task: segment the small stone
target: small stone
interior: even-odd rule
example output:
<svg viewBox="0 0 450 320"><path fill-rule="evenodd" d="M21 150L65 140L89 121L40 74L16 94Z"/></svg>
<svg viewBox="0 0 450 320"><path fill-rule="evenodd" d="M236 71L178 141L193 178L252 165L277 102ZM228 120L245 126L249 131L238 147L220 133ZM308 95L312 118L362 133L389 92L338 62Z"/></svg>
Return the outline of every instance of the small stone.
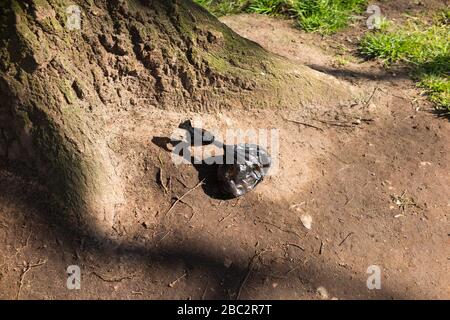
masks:
<svg viewBox="0 0 450 320"><path fill-rule="evenodd" d="M305 213L301 215L300 219L304 227L309 230L312 228L312 220L313 222L312 216L306 213Z"/></svg>

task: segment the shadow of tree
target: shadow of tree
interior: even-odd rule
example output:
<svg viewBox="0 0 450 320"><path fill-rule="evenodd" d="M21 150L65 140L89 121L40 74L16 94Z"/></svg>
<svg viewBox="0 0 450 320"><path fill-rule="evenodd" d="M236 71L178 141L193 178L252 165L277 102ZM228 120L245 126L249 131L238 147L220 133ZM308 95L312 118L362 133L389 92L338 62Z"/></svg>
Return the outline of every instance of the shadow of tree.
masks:
<svg viewBox="0 0 450 320"><path fill-rule="evenodd" d="M288 284L299 280L305 291L310 292L315 292L316 286L315 279L320 278L323 283L331 283L337 288L347 288L351 298L404 299L387 289L370 291L365 288L365 279L327 265L302 264L287 272L285 264L272 261L259 270L255 270L250 276L249 265L246 261L251 261L248 256L242 256L242 251L235 247L232 254L241 258L233 262L232 267L226 267L223 262L225 258L221 249L205 240L197 240L193 239L157 246L130 241L99 236L93 228L89 230L84 226L80 227L64 216L53 210L49 210L52 206L48 202L48 190L28 178L18 177L16 172L12 173L12 168L1 165L0 171L9 173L5 176L3 173L0 180L1 202L19 203L33 209L34 215L27 214L27 219L32 223L37 221L45 225L54 226L54 231L57 237L64 239L63 245L66 249L71 250L79 245L80 240L84 242L84 249L94 252L96 256L105 258L120 257L140 260L144 269L146 265L159 265L167 271L175 274L181 265L187 265L205 273L213 287L222 289L209 292L205 299L227 299L236 298L244 285L256 290L264 285L264 279L273 275L278 282ZM41 237L45 238L49 236L43 229ZM243 297L250 298L244 291ZM26 181L26 189L23 182Z"/></svg>
<svg viewBox="0 0 450 320"><path fill-rule="evenodd" d="M172 147L181 146L179 156L183 158L191 164L198 171L198 180L203 181L202 188L205 193L206 194L213 199L226 200L234 198L219 188L220 183L219 183L217 174L219 163L223 163L223 156L213 156L206 159L197 159L192 155L191 155L187 144L182 145L185 142L179 141L174 141L167 137L152 137L152 143L166 151L171 152L171 149L167 146L171 145ZM218 146L222 148L222 145Z"/></svg>
<svg viewBox="0 0 450 320"><path fill-rule="evenodd" d="M312 64L308 64L307 66L317 71L321 72L340 78L348 78L365 79L375 81L377 80L382 81L392 81L409 78L409 68L398 68L392 69L392 72L368 72L360 71L345 69L341 68L339 69L323 66Z"/></svg>
<svg viewBox="0 0 450 320"><path fill-rule="evenodd" d="M436 56L433 60L419 64L405 65L399 65L391 66L390 72L368 72L345 69L342 68L338 69L319 65L309 64L308 66L313 69L338 78L348 79L364 79L372 81L395 81L408 79L422 81L427 77L434 76L450 76L450 57L447 55ZM426 85L421 85L421 87L428 91L426 93L432 100L436 100L436 109L431 112L438 117L444 117L450 120L450 110L447 105L439 106L439 99L434 99L432 98L434 94L444 95L447 89L434 87L430 84Z"/></svg>

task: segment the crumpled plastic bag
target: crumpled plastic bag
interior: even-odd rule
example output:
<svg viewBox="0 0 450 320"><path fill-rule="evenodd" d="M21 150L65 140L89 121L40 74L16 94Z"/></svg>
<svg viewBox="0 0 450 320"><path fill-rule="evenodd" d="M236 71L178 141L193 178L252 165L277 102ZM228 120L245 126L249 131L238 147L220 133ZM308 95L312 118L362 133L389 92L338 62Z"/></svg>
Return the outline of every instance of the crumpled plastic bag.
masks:
<svg viewBox="0 0 450 320"><path fill-rule="evenodd" d="M187 131L188 135L187 139L190 146L203 146L213 144L218 147L222 147L224 151L223 160L217 167L217 176L220 186L221 191L230 197L239 197L254 189L266 176L271 165L271 159L267 151L258 145L254 144L248 144L226 145L216 139L213 134L203 129L194 128L190 120L187 120L178 126Z"/></svg>
<svg viewBox="0 0 450 320"><path fill-rule="evenodd" d="M233 197L239 197L254 189L264 178L267 174L271 164L271 159L266 150L259 146L254 144L240 144L232 146L224 145L224 163L219 165L217 173L222 191Z"/></svg>

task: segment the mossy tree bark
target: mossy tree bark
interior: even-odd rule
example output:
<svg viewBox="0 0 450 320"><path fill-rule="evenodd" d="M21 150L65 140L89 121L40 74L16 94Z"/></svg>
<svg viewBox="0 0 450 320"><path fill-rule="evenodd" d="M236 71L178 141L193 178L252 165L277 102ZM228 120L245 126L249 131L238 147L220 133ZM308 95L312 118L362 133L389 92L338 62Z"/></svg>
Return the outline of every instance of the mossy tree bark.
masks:
<svg viewBox="0 0 450 320"><path fill-rule="evenodd" d="M0 157L15 165L22 165L34 171L53 192L58 207L76 213L80 223L106 231L113 225L115 205L123 201L122 189L111 165L111 151L106 144L110 126L120 117L132 117L134 108L143 104L165 109L187 109L199 112L209 112L224 108L277 108L328 102L337 97L341 100L353 98L346 88L308 68L294 65L277 56L271 55L258 45L239 36L200 7L189 0L110 0L75 1L81 9L81 30L68 30L66 9L73 4L74 0L7 0L0 3Z"/></svg>

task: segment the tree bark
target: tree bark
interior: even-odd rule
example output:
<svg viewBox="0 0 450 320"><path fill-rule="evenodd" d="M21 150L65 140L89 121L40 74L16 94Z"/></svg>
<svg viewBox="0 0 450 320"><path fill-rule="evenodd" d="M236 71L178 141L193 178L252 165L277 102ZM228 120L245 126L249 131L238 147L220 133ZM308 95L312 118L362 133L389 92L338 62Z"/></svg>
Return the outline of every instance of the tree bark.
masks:
<svg viewBox="0 0 450 320"><path fill-rule="evenodd" d="M31 0L25 1L7 0L0 3L0 157L14 166L23 166L35 173L53 192L55 205L67 213L74 213L75 221L99 232L108 232L114 222L114 212L116 205L124 201L123 188L112 166L112 152L108 147L108 138L116 120L133 116L134 109L155 106L162 109L207 112L232 108L284 108L321 104L337 104L354 99L354 93L338 82L303 66L297 66L282 58L269 53L255 43L239 36L203 9L189 0L75 1L81 10L81 30L69 30L67 9L74 0Z"/></svg>

